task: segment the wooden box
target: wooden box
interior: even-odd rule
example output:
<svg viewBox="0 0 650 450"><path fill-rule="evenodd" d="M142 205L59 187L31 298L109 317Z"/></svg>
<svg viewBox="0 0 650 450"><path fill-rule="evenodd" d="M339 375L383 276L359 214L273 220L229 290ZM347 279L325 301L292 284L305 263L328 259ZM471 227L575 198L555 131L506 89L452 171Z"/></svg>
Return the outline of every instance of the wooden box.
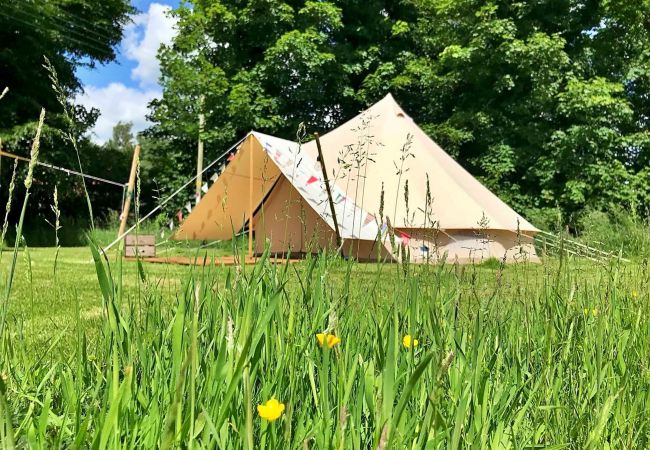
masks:
<svg viewBox="0 0 650 450"><path fill-rule="evenodd" d="M140 256L141 257L155 257L156 253L155 240L155 235L140 235L130 234L125 237L125 256L130 257Z"/></svg>

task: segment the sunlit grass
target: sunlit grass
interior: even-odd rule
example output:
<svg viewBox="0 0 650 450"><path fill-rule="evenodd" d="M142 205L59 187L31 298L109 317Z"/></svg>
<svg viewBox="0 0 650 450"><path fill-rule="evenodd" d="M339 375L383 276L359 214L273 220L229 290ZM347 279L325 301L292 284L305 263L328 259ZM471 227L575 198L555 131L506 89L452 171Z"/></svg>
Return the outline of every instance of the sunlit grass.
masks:
<svg viewBox="0 0 650 450"><path fill-rule="evenodd" d="M195 268L112 262L101 259L94 266L89 249L62 250L56 279L52 279L53 250L31 249L33 285L26 283L25 258L18 261L16 283L9 310L9 325L2 342L2 370L6 401L5 426L19 448L124 448L379 448L604 448L647 448L649 389L648 270L644 265L604 266L569 262L505 267L410 266L407 274L396 265L358 264L324 256L292 266L265 262L241 268ZM261 418L257 409L273 398L286 406L272 422ZM340 343L319 346L318 333L334 334ZM419 341L417 346L404 347L406 334ZM36 292L33 315L28 301L30 288Z"/></svg>

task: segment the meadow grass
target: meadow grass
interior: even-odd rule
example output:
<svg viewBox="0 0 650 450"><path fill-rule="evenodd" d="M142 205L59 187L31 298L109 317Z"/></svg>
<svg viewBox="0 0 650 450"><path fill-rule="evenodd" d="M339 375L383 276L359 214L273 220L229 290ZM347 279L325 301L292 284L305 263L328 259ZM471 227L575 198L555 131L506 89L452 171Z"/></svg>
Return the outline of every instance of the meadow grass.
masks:
<svg viewBox="0 0 650 450"><path fill-rule="evenodd" d="M25 249L19 254L1 349L0 439L4 448L412 448L649 448L650 373L649 272L648 264L602 265L566 260L548 260L540 265L485 266L360 264L325 255L294 265L275 264L269 258L249 267L182 267L123 262L112 253L109 264L94 247L77 249ZM260 419L257 406L275 398L286 406L276 422ZM334 334L341 340L331 348L318 346L317 333ZM402 345L405 334L419 341L416 348ZM11 260L4 255L1 270L6 276Z"/></svg>

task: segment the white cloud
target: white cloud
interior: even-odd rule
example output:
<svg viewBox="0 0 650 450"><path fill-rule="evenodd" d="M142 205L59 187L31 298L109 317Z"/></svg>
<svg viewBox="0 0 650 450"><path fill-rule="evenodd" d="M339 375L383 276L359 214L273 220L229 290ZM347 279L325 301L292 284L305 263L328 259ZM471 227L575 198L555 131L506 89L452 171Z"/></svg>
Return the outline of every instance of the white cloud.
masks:
<svg viewBox="0 0 650 450"><path fill-rule="evenodd" d="M136 66L131 70L131 79L137 83L137 87L130 87L120 82L113 82L103 87L88 85L84 87L84 93L77 96L76 102L89 108L94 107L99 109L101 114L92 132L92 139L99 143L106 142L111 136L113 127L118 121L132 122L134 134L141 131L151 124L144 118L148 112L148 105L150 101L161 96L162 92L158 83L160 71L157 52L161 44L170 44L175 34L175 20L167 15L171 7L157 3L151 3L147 12L132 16L133 23L127 26L121 48L123 56L127 59L136 62Z"/></svg>
<svg viewBox="0 0 650 450"><path fill-rule="evenodd" d="M76 98L77 103L89 108L94 107L99 109L101 113L92 131L92 138L95 142L102 143L106 142L112 135L113 126L119 121L126 122L132 122L134 132L143 130L150 124L145 117L148 112L148 103L153 99L159 97L161 93L159 88L146 89L146 90L130 88L121 83L112 83L107 86L99 88L92 86L87 86L84 93Z"/></svg>
<svg viewBox="0 0 650 450"><path fill-rule="evenodd" d="M167 15L171 9L169 6L156 3L151 3L148 12L133 16L133 23L126 28L122 48L127 58L137 62L137 66L131 71L131 77L139 83L141 87L145 87L157 84L160 72L157 57L157 52L161 44L170 44L175 32L175 20Z"/></svg>

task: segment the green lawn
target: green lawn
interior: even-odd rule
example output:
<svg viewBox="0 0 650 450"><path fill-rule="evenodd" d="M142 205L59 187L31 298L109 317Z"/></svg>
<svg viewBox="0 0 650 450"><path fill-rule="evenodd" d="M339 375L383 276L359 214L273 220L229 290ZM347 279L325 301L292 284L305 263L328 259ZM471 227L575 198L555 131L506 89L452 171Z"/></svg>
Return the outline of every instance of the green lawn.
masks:
<svg viewBox="0 0 650 450"><path fill-rule="evenodd" d="M118 264L116 252L109 255L110 264L95 265L90 248L36 248L19 251L14 285L9 298L0 369L4 387L0 411L0 443L33 448L376 448L533 448L647 448L650 444L650 343L649 268L643 263L600 265L578 260L548 260L541 264L462 266L403 266L395 264L356 264L325 256L289 266L267 262L243 268L173 266L130 262ZM257 406L275 397L286 406L277 421L267 421L259 416ZM209 249L160 247L170 254L225 254L228 244ZM341 341L331 349L318 347L317 333L335 334ZM4 284L13 252L4 251L0 267ZM419 340L416 348L403 346L405 334Z"/></svg>

